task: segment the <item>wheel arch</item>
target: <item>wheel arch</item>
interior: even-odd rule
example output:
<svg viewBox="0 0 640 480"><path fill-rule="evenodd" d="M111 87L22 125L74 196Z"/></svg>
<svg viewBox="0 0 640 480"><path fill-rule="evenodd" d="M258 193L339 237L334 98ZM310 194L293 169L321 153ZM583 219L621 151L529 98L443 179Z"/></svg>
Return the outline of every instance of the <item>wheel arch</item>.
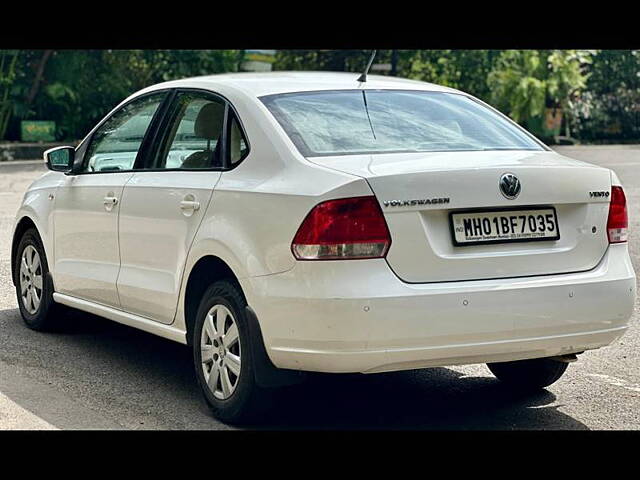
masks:
<svg viewBox="0 0 640 480"><path fill-rule="evenodd" d="M16 272L15 267L17 251L20 240L26 231L31 228L34 228L40 237L42 238L36 224L32 218L25 214L16 224L12 238L11 251L11 276L14 287L17 283L16 276Z"/></svg>
<svg viewBox="0 0 640 480"><path fill-rule="evenodd" d="M184 295L184 318L187 344L193 348L193 334L198 308L203 295L210 285L215 281L224 280L232 282L237 288L246 301L246 296L236 275L229 265L221 258L213 255L207 255L200 258L194 265L189 274ZM296 384L304 380L304 373L295 371L278 369L274 366L266 351L261 329L257 316L248 304L245 309L245 313L248 324L251 347L256 362L254 374L258 384L264 387L272 387Z"/></svg>
<svg viewBox="0 0 640 480"><path fill-rule="evenodd" d="M232 282L236 285L243 296L244 294L238 278L232 269L224 260L217 256L213 255L206 255L197 260L190 271L185 290L184 299L184 318L186 330L186 338L188 346L192 344L192 338L197 310L203 294L212 283L219 280L228 280Z"/></svg>

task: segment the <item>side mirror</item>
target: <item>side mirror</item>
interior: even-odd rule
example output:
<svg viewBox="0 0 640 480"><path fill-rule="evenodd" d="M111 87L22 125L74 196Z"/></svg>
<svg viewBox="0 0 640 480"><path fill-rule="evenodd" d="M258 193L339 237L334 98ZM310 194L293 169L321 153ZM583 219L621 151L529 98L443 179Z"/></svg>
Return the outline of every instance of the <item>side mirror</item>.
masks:
<svg viewBox="0 0 640 480"><path fill-rule="evenodd" d="M75 148L68 146L63 146L61 147L55 147L44 152L44 159L48 169L55 171L68 172L72 169L74 160Z"/></svg>

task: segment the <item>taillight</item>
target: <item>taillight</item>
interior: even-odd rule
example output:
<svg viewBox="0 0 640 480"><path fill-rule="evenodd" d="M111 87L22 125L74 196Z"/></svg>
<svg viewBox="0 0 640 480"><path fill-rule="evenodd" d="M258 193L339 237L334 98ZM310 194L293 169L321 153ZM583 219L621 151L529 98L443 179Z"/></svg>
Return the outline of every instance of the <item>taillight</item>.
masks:
<svg viewBox="0 0 640 480"><path fill-rule="evenodd" d="M391 239L384 216L376 199L372 196L324 201L312 209L299 228L292 243L292 251L297 260L328 260L351 259L380 258L385 256L391 243Z"/></svg>
<svg viewBox="0 0 640 480"><path fill-rule="evenodd" d="M615 243L626 242L628 237L628 219L625 194L621 186L612 186L607 228L609 243Z"/></svg>

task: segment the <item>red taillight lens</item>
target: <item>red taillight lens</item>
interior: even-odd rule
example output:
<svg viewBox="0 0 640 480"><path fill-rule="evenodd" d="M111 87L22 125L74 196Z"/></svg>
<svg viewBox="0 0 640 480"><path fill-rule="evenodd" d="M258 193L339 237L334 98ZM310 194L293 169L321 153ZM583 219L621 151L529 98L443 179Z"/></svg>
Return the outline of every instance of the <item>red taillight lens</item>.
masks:
<svg viewBox="0 0 640 480"><path fill-rule="evenodd" d="M615 243L626 242L628 237L628 218L626 204L626 198L622 187L618 186L612 186L607 228L609 243Z"/></svg>
<svg viewBox="0 0 640 480"><path fill-rule="evenodd" d="M375 197L371 196L331 200L318 204L307 216L298 230L292 244L292 251L297 260L327 260L377 258L384 257L391 243L390 235L383 214Z"/></svg>

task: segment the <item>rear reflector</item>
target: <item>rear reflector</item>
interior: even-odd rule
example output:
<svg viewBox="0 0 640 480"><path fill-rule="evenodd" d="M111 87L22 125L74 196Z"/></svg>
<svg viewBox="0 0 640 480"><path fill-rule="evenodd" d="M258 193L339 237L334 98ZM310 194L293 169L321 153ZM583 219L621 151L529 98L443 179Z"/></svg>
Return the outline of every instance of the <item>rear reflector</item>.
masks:
<svg viewBox="0 0 640 480"><path fill-rule="evenodd" d="M628 219L625 194L621 186L612 186L610 203L607 227L609 243L617 243L626 242L628 237Z"/></svg>
<svg viewBox="0 0 640 480"><path fill-rule="evenodd" d="M367 196L325 201L317 205L307 216L298 230L292 243L292 251L297 260L330 260L380 258L385 256L391 242L390 236L385 219L378 203L374 196Z"/></svg>

